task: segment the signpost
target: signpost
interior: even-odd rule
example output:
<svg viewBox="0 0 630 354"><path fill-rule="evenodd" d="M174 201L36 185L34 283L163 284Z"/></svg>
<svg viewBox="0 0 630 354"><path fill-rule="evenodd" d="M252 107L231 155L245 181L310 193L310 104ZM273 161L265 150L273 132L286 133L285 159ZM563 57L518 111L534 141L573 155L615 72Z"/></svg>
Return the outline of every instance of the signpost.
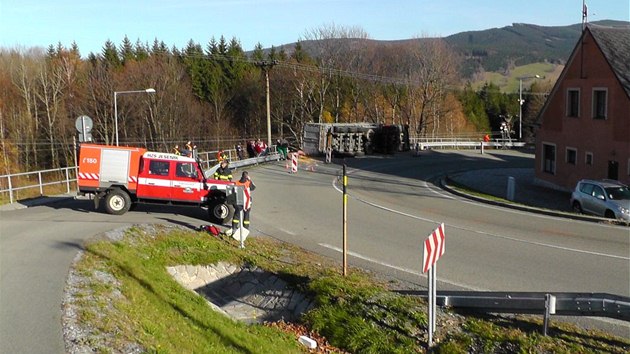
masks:
<svg viewBox="0 0 630 354"><path fill-rule="evenodd" d="M424 242L423 255L423 273L429 272L428 277L428 341L427 345L429 349L433 343L433 335L435 331L436 321L436 308L437 266L436 264L438 259L444 254L445 248L445 241L444 222L437 229L432 232Z"/></svg>
<svg viewBox="0 0 630 354"><path fill-rule="evenodd" d="M91 131L93 126L93 121L89 116L85 115L81 115L76 119L75 123L75 127L79 133L79 141L82 142L88 141L92 141Z"/></svg>

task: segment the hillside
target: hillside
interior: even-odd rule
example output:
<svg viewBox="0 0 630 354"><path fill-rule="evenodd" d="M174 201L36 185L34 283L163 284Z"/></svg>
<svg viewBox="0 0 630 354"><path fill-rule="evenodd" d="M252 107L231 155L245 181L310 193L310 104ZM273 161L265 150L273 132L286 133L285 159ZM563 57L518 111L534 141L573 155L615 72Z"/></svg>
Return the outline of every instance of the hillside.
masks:
<svg viewBox="0 0 630 354"><path fill-rule="evenodd" d="M516 23L502 28L495 28L479 31L472 31L462 32L443 38L453 49L465 58L461 73L463 77L476 80L476 74L491 72L506 74L514 68L534 63L546 63L555 67L564 65L581 34L582 24L577 24L566 26L540 26L533 24ZM364 41L368 42L365 47L375 47L386 48L394 44L398 45L418 41L430 41L436 38L416 38L411 39L387 41L379 40L335 39L338 41L347 41L349 46L357 47L357 41ZM591 22L592 25L607 26L630 26L630 22L607 20ZM321 47L310 41L301 41L302 48L310 55L318 57L316 48ZM279 48L290 54L294 49L295 43L283 45Z"/></svg>
<svg viewBox="0 0 630 354"><path fill-rule="evenodd" d="M503 72L513 67L539 62L545 62L564 65L581 34L582 24L576 24L568 26L548 27L529 24L516 23L510 26L479 31L463 32L446 37L446 41L466 58L464 73L467 76L479 71ZM628 22L605 20L591 23L595 25L608 26L629 26Z"/></svg>

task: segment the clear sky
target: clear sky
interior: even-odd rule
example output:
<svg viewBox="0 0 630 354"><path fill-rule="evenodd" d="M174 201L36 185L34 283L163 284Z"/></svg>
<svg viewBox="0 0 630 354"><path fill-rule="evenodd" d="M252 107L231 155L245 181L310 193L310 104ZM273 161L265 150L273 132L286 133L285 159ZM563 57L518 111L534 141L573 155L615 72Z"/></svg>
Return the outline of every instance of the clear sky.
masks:
<svg viewBox="0 0 630 354"><path fill-rule="evenodd" d="M581 22L582 0L323 0L50 0L0 0L0 47L23 49L36 46L45 47L59 43L69 48L75 40L83 56L93 52L100 53L104 43L109 39L119 47L125 35L134 43L138 40L151 45L156 38L171 47L183 48L190 39L204 46L213 38L219 39L222 35L229 40L235 36L245 51L252 50L258 42L265 48L294 42L303 37L307 31L325 26L360 27L373 39L384 40L447 36L458 32L508 26L514 23L527 23L548 26L562 26ZM589 21L608 19L630 21L630 0L587 0Z"/></svg>

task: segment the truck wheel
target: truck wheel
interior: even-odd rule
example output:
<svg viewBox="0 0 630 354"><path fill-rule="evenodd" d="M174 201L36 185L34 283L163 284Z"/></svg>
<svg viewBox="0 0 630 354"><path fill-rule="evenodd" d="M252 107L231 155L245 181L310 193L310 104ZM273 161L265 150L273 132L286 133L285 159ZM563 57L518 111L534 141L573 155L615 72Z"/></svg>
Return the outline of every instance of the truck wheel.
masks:
<svg viewBox="0 0 630 354"><path fill-rule="evenodd" d="M208 206L208 211L209 221L212 223L222 225L226 223L230 222L230 218L233 214L233 208L222 200L212 200Z"/></svg>
<svg viewBox="0 0 630 354"><path fill-rule="evenodd" d="M117 215L121 215L128 211L131 205L131 199L129 195L124 191L120 189L114 189L108 193L105 199L105 208L107 213Z"/></svg>

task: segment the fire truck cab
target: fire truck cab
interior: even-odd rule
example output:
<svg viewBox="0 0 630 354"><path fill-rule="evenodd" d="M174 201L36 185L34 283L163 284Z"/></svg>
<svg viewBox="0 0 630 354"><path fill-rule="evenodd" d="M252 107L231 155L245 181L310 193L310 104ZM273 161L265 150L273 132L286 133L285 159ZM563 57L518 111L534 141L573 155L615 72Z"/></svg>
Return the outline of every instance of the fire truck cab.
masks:
<svg viewBox="0 0 630 354"><path fill-rule="evenodd" d="M222 224L229 219L232 209L226 202L225 188L233 182L220 181L206 178L198 160L188 157L173 154L148 151L142 148L87 144L82 144L80 148L78 177L79 193L84 195L89 194L94 195L95 208L98 209L100 201L104 200L104 206L107 213L118 215L124 214L138 203L150 203L207 207L210 222Z"/></svg>

